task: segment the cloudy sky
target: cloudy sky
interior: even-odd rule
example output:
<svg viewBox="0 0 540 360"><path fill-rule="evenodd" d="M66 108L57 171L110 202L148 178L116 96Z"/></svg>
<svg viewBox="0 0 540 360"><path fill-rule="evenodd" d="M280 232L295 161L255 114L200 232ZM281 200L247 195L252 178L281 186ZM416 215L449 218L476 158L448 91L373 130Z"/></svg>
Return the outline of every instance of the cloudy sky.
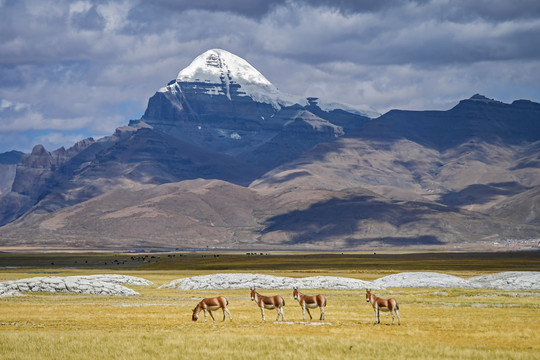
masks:
<svg viewBox="0 0 540 360"><path fill-rule="evenodd" d="M282 91L296 95L313 96L354 104L365 104L382 113L394 108L415 110L452 108L459 100L477 93L506 102L524 98L540 102L540 2L536 0L311 0L160 0L148 1L126 0L0 0L0 152L14 149L29 152L35 144L44 144L49 151L89 136L99 137L111 134L115 128L141 116L151 95L173 78L198 55L211 48L222 48L246 59Z"/></svg>

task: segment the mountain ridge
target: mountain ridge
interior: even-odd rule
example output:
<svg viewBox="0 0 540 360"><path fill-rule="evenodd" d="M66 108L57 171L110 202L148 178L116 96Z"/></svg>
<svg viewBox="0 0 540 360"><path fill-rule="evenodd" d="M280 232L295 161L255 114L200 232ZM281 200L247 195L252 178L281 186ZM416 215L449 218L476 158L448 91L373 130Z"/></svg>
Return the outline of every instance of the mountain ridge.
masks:
<svg viewBox="0 0 540 360"><path fill-rule="evenodd" d="M540 104L525 99L507 104L476 94L446 111L415 111L393 110L374 119L346 107L340 109L313 96L294 104L278 101L279 89L271 88L263 98L245 84L257 85L259 94L272 84L246 61L223 50L213 49L199 56L171 82L151 96L143 116L102 139L85 139L67 150L63 148L50 152L38 144L31 153L22 155L3 185L12 181L11 191L0 193L0 247L16 246L91 249L180 249L185 248L355 250L388 249L495 250L509 238L540 238Z"/></svg>

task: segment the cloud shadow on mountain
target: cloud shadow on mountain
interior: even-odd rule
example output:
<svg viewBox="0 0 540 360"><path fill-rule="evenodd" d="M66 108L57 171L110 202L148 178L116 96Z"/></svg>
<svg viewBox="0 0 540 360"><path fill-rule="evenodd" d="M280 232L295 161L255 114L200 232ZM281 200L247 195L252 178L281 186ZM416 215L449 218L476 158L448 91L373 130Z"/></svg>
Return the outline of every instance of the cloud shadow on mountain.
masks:
<svg viewBox="0 0 540 360"><path fill-rule="evenodd" d="M527 188L516 182L503 182L499 183L479 184L473 184L460 191L448 193L442 196L440 202L446 205L456 207L477 204L486 204L493 200L498 196L510 196L518 194L527 190Z"/></svg>
<svg viewBox="0 0 540 360"><path fill-rule="evenodd" d="M349 198L336 198L326 201L317 203L304 210L296 210L269 218L266 222L266 226L262 234L278 231L283 231L289 233L291 239L283 245L294 245L306 243L331 242L335 238L355 237L358 233L362 233L361 224L362 220L381 224L381 226L389 225L397 228L420 220L427 215L444 212L452 212L452 208L430 203L386 201L378 199L372 196L357 196ZM419 235L413 239L403 239L383 237L389 243L393 241L402 245L415 245L420 241L435 244L442 243L434 236Z"/></svg>
<svg viewBox="0 0 540 360"><path fill-rule="evenodd" d="M285 175L280 177L275 177L269 178L268 183L271 184L276 184L285 183L294 180L294 179L306 176L310 176L312 174L308 171L303 170L301 171L296 171Z"/></svg>

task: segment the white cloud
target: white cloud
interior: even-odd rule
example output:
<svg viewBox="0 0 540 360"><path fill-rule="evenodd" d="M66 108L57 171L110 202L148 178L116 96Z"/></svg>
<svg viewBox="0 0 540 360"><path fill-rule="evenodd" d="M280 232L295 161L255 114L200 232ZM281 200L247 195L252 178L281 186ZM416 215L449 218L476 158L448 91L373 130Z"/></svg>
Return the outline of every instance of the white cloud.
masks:
<svg viewBox="0 0 540 360"><path fill-rule="evenodd" d="M112 1L107 3L98 5L97 8L97 12L104 18L106 22L105 31L107 32L119 30L123 28L126 24L129 11L133 6L133 1L129 1L113 2Z"/></svg>
<svg viewBox="0 0 540 360"><path fill-rule="evenodd" d="M85 134L74 134L62 132L49 132L40 135L36 137L37 144L42 144L47 150L51 151L55 150L63 146L67 148L77 142L86 138Z"/></svg>
<svg viewBox="0 0 540 360"><path fill-rule="evenodd" d="M69 5L69 13L70 15L84 13L90 10L93 6L89 1L78 1Z"/></svg>

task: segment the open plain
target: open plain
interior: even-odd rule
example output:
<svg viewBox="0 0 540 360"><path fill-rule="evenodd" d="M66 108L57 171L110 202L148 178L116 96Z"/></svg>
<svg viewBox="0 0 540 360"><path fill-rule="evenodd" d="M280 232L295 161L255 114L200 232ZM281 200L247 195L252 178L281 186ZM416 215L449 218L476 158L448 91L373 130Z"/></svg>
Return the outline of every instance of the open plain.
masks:
<svg viewBox="0 0 540 360"><path fill-rule="evenodd" d="M301 308L292 296L292 289L259 289L262 295L281 294L285 300L285 321L275 322L275 310L266 310L266 322L262 322L259 308L250 300L249 289L208 289L182 290L160 286L178 279L204 275L248 273L297 278L330 276L372 281L394 274L413 272L432 272L456 276L465 279L508 271L540 271L539 252L495 253L428 253L424 254L322 253L317 254L281 253L198 253L113 254L101 253L75 254L71 253L43 254L0 253L0 283L36 277L57 277L119 274L139 277L151 281L152 285L124 285L140 294L135 296L119 296L48 292L23 292L23 296L0 297L0 359L94 359L98 358L119 359L249 359L259 357L274 359L297 358L336 359L365 357L403 359L535 359L540 351L540 289L514 290L438 287L386 287L374 291L377 296L395 298L400 305L401 325L391 325L391 316L381 316L381 325L373 325L374 314L370 304L366 303L364 289L300 289L307 294L323 293L327 296L326 321L319 321L319 309L312 309L313 321L303 321ZM215 323L201 315L198 322L191 321L191 311L203 297L226 295L233 320L221 322L222 311L214 312Z"/></svg>

